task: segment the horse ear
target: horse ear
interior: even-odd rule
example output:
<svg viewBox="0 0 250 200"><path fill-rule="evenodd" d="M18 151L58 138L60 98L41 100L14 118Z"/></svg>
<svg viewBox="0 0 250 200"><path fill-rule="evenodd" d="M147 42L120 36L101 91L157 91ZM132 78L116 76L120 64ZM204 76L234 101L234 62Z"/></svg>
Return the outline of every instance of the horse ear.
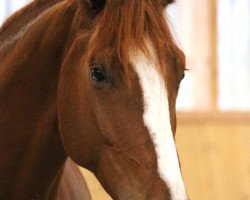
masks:
<svg viewBox="0 0 250 200"><path fill-rule="evenodd" d="M85 6L86 4L88 8L93 10L97 10L101 8L105 5L106 1L107 0L79 0L80 2L85 4Z"/></svg>
<svg viewBox="0 0 250 200"><path fill-rule="evenodd" d="M165 7L170 4L174 2L174 0L162 0L162 3L164 6Z"/></svg>

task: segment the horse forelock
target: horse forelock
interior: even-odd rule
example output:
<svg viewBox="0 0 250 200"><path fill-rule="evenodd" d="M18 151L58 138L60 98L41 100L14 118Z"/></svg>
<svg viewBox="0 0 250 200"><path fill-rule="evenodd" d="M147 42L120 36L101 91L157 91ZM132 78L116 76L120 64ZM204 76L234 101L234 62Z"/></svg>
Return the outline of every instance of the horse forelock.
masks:
<svg viewBox="0 0 250 200"><path fill-rule="evenodd" d="M149 38L156 52L158 63L157 68L161 71L165 73L166 59L173 55L174 43L167 22L163 6L161 0L151 0L129 1L122 0L116 1L107 0L105 5L102 10L98 14L97 19L93 29L83 61L84 65L88 64L95 55L100 55L100 62L105 62L111 54L118 55L119 60L123 69L126 78L130 79L130 67L129 52L131 52L131 48L138 49L145 53L148 56L150 56L147 43Z"/></svg>

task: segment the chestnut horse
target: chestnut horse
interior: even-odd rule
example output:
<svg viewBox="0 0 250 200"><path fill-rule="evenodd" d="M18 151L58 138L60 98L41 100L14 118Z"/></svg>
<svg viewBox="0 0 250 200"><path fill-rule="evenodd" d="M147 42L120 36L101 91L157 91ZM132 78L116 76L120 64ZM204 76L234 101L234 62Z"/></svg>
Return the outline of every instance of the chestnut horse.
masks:
<svg viewBox="0 0 250 200"><path fill-rule="evenodd" d="M66 162L68 157L79 165L92 171L113 199L126 200L188 200L183 182L174 140L176 125L175 104L179 86L185 72L185 59L183 54L173 41L164 13L165 8L172 0L35 0L11 16L0 29L0 194L0 200L33 199L90 199L89 194L76 166L70 161Z"/></svg>

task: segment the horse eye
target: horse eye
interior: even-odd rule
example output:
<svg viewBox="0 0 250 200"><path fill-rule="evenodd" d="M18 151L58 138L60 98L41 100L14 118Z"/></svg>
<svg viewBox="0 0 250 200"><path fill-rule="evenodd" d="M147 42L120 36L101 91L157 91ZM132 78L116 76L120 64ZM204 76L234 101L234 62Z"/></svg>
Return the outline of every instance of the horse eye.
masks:
<svg viewBox="0 0 250 200"><path fill-rule="evenodd" d="M102 82L106 80L107 78L107 76L104 70L100 68L96 67L94 68L92 68L91 71L92 76L93 80L97 81L98 82Z"/></svg>
<svg viewBox="0 0 250 200"><path fill-rule="evenodd" d="M184 72L181 79L182 81L185 77L185 72Z"/></svg>

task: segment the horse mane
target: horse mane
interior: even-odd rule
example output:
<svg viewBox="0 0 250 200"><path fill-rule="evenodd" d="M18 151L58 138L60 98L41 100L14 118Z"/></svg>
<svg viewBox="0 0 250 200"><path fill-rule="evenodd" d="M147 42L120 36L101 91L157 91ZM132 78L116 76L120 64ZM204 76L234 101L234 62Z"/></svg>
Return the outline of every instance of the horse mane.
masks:
<svg viewBox="0 0 250 200"><path fill-rule="evenodd" d="M101 62L108 63L109 56L118 55L126 78L129 78L130 64L129 56L131 48L135 47L140 50L148 56L149 55L148 40L149 39L155 50L159 65L158 64L159 70L164 72L166 68L166 59L173 56L174 43L170 31L164 12L164 8L162 0L130 0L132 1L122 0L117 1L111 0L107 0L105 5L99 13L95 27L91 35L88 45L85 57L83 60L83 65L89 64L95 55L101 55Z"/></svg>
<svg viewBox="0 0 250 200"><path fill-rule="evenodd" d="M0 27L0 37L1 35L1 34L10 28L21 19L22 20L30 20L31 15L36 15L40 13L39 12L36 14L36 11L41 9L41 13L45 8L49 7L62 0L33 0L25 6L18 10L13 14L9 17L7 19Z"/></svg>
<svg viewBox="0 0 250 200"><path fill-rule="evenodd" d="M7 29L12 25L13 25L18 18L23 18L23 17L26 13L31 11L33 8L34 2L32 2L23 7L19 10L16 11L12 16L7 18L7 19L0 27L0 35Z"/></svg>

